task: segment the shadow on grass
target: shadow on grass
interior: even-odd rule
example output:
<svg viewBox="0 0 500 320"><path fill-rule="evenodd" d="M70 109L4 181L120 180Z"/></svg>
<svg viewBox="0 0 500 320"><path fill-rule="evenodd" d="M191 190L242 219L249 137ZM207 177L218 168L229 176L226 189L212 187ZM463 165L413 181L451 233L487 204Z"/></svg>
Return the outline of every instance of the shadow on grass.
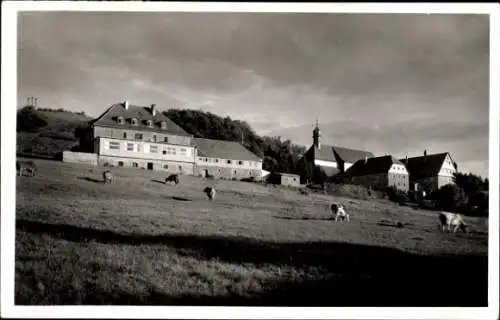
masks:
<svg viewBox="0 0 500 320"><path fill-rule="evenodd" d="M97 179L88 177L79 177L78 179L87 181L91 182L100 183L104 183L104 180Z"/></svg>
<svg viewBox="0 0 500 320"><path fill-rule="evenodd" d="M288 220L321 220L325 221L330 220L332 221L336 219L333 217L322 217L304 216L299 217L281 216L275 216L273 217L277 219Z"/></svg>
<svg viewBox="0 0 500 320"><path fill-rule="evenodd" d="M166 184L165 181L158 180L154 179L153 179L149 181L159 183L163 184Z"/></svg>
<svg viewBox="0 0 500 320"><path fill-rule="evenodd" d="M192 201L186 198L174 196L170 197L174 200L181 201Z"/></svg>
<svg viewBox="0 0 500 320"><path fill-rule="evenodd" d="M292 283L286 282L277 282L267 291L255 297L206 297L194 296L172 297L153 290L146 294L136 296L114 292L94 293L94 288L81 303L88 304L125 304L148 305L152 304L175 305L202 305L283 306L471 306L487 306L487 256L421 256L390 248L333 242L281 243L260 241L252 239L229 237L177 235L158 235L124 234L65 225L56 225L17 219L16 226L19 231L34 233L46 233L52 236L79 243L91 240L107 244L148 245L167 245L177 249L180 255L192 256L202 259L216 259L223 262L240 263L287 265L299 268L310 266L321 268L321 272L324 276L320 279ZM24 303L20 296L16 303Z"/></svg>

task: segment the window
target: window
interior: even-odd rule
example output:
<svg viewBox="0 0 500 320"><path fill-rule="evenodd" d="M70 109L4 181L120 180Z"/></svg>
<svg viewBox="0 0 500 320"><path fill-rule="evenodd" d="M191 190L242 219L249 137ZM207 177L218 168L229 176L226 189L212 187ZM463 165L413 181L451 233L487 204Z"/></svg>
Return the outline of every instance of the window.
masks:
<svg viewBox="0 0 500 320"><path fill-rule="evenodd" d="M117 118L118 123L120 124L124 124L124 118L120 116Z"/></svg>
<svg viewBox="0 0 500 320"><path fill-rule="evenodd" d="M153 142L156 142L157 140L157 136L155 135L152 136Z"/></svg>
<svg viewBox="0 0 500 320"><path fill-rule="evenodd" d="M208 162L208 158L204 158L204 162Z"/></svg>
<svg viewBox="0 0 500 320"><path fill-rule="evenodd" d="M198 158L199 161L203 161L203 158Z"/></svg>
<svg viewBox="0 0 500 320"><path fill-rule="evenodd" d="M127 143L127 151L134 151L134 144L132 143Z"/></svg>
<svg viewBox="0 0 500 320"><path fill-rule="evenodd" d="M157 153L158 151L158 147L155 145L151 145L150 148L150 152L153 153Z"/></svg>
<svg viewBox="0 0 500 320"><path fill-rule="evenodd" d="M244 161L240 161L242 160L238 161L239 166L240 165L243 165L244 163Z"/></svg>
<svg viewBox="0 0 500 320"><path fill-rule="evenodd" d="M168 165L166 164L164 165L163 166L164 169L168 169Z"/></svg>
<svg viewBox="0 0 500 320"><path fill-rule="evenodd" d="M218 163L219 161L219 159L215 159L215 163Z"/></svg>
<svg viewBox="0 0 500 320"><path fill-rule="evenodd" d="M165 121L162 121L161 124L161 128L163 129L167 129L167 125Z"/></svg>
<svg viewBox="0 0 500 320"><path fill-rule="evenodd" d="M152 126L153 122L151 120L147 120L146 123L146 124L148 127L152 127L153 125Z"/></svg>
<svg viewBox="0 0 500 320"><path fill-rule="evenodd" d="M168 137L164 137L164 142L167 143L168 143Z"/></svg>
<svg viewBox="0 0 500 320"><path fill-rule="evenodd" d="M135 133L135 140L142 140L143 138L143 134L139 133Z"/></svg>
<svg viewBox="0 0 500 320"><path fill-rule="evenodd" d="M165 151L164 149L162 153L164 154L162 155L164 155L168 154L167 153L166 149Z"/></svg>
<svg viewBox="0 0 500 320"><path fill-rule="evenodd" d="M138 167L138 163L134 162L132 164L133 167Z"/></svg>
<svg viewBox="0 0 500 320"><path fill-rule="evenodd" d="M180 153L182 156L186 156L186 153L187 149L186 148L182 148L180 149Z"/></svg>
<svg viewBox="0 0 500 320"><path fill-rule="evenodd" d="M120 148L120 144L119 142L115 142L111 141L110 143L109 141L109 149L119 150Z"/></svg>
<svg viewBox="0 0 500 320"><path fill-rule="evenodd" d="M123 138L126 139L127 139L127 132L123 132Z"/></svg>
<svg viewBox="0 0 500 320"><path fill-rule="evenodd" d="M122 161L118 161L118 165L119 167L123 167L124 166L124 162Z"/></svg>
<svg viewBox="0 0 500 320"><path fill-rule="evenodd" d="M138 123L136 118L132 118L131 120L131 124L133 125L137 125L137 123Z"/></svg>
<svg viewBox="0 0 500 320"><path fill-rule="evenodd" d="M179 168L179 172L183 172L183 167L181 166L177 167Z"/></svg>
<svg viewBox="0 0 500 320"><path fill-rule="evenodd" d="M231 164L233 162L231 160L227 160L227 164Z"/></svg>

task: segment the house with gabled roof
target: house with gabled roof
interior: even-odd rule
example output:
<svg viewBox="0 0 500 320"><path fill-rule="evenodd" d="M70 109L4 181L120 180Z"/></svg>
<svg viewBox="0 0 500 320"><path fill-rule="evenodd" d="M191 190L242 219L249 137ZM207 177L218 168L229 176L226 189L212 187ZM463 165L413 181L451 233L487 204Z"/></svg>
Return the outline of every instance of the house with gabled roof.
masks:
<svg viewBox="0 0 500 320"><path fill-rule="evenodd" d="M324 144L321 143L321 133L317 122L313 132L313 144L306 152L301 160L301 175L305 176L305 180L309 180L313 182L323 178L318 176L328 177L332 177L339 173L343 173L357 161L361 159L374 157L373 153L366 151Z"/></svg>
<svg viewBox="0 0 500 320"><path fill-rule="evenodd" d="M368 188L379 190L383 190L389 187L393 187L404 192L408 192L410 183L408 171L403 163L399 160L390 155L362 159L357 161L351 166L347 170L342 176L343 181L353 184L362 185Z"/></svg>
<svg viewBox="0 0 500 320"><path fill-rule="evenodd" d="M175 173L193 174L195 151L191 143L193 137L162 113L158 112L155 105L147 106L132 105L127 101L114 104L96 119L90 122L89 139L92 143L92 152L98 154L98 164L122 167L135 167L150 170L163 170Z"/></svg>
<svg viewBox="0 0 500 320"><path fill-rule="evenodd" d="M214 178L233 179L239 180L253 178L257 181L262 180L262 163L263 159L254 154L239 143L234 141L217 140L200 138L193 138L192 143L196 150L195 165L195 175L204 177L209 176L213 176Z"/></svg>
<svg viewBox="0 0 500 320"><path fill-rule="evenodd" d="M428 154L425 149L423 156L400 159L405 165L410 175L410 190L423 190L427 192L431 192L437 190L447 184L454 184L454 175L458 169L457 163L454 161L449 152L433 154Z"/></svg>

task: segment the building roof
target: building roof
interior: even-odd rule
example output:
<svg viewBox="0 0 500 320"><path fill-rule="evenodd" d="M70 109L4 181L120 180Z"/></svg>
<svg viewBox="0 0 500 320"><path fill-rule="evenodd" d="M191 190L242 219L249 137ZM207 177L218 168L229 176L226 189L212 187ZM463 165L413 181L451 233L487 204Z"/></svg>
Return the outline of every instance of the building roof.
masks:
<svg viewBox="0 0 500 320"><path fill-rule="evenodd" d="M320 149L315 148L315 158L319 160L332 161L337 161L337 157L343 160L343 161L353 163L360 159L364 159L366 157L374 157L373 153L365 151L335 146L327 145L322 144Z"/></svg>
<svg viewBox="0 0 500 320"><path fill-rule="evenodd" d="M349 176L361 176L375 174L383 173L387 173L390 169L393 164L397 164L404 165L402 162L390 155L385 155L387 156L373 157L367 159L359 160L346 170L346 174Z"/></svg>
<svg viewBox="0 0 500 320"><path fill-rule="evenodd" d="M150 107L139 106L130 104L126 110L124 103L117 103L108 108L104 113L93 121L92 120L93 125L116 128L120 128L132 130L165 133L183 136L192 136L162 113L158 109L154 116ZM124 117L125 122L122 124L118 123L118 117ZM133 125L130 121L133 117L137 119L137 125ZM149 127L146 123L147 120L152 120L152 127ZM161 126L161 122L166 122L166 127L164 130Z"/></svg>
<svg viewBox="0 0 500 320"><path fill-rule="evenodd" d="M244 146L237 142L231 141L218 140L198 138L193 138L192 142L198 149L198 156L203 157L217 158L226 159L236 160L259 161L263 160L257 156L247 149Z"/></svg>
<svg viewBox="0 0 500 320"><path fill-rule="evenodd" d="M450 153L446 152L444 153L432 154L424 156L412 157L407 159L400 159L406 166L408 171L412 177L417 178L421 178L434 176L438 175L441 168L446 157ZM456 164L457 163L453 162L455 167L456 169Z"/></svg>

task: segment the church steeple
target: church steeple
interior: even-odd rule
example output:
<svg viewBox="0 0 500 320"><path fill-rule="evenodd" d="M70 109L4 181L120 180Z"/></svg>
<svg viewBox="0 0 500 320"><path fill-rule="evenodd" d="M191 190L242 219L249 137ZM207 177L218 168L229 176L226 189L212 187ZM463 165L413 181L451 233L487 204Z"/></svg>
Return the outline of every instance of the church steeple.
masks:
<svg viewBox="0 0 500 320"><path fill-rule="evenodd" d="M316 126L313 131L313 144L315 148L320 149L321 147L321 141L320 143L321 134L318 123L318 119L316 119Z"/></svg>

